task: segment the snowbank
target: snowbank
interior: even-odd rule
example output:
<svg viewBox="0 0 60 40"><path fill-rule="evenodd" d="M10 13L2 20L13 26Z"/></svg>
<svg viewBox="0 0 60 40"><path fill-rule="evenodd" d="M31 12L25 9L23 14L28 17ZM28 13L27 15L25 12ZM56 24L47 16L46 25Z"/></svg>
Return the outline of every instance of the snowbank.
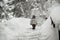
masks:
<svg viewBox="0 0 60 40"><path fill-rule="evenodd" d="M0 23L0 40L58 40L57 37L55 28L54 30L51 24L50 18L47 19L45 23L41 26L38 27L38 25L35 30L30 29L32 28L30 24L30 19L22 18L14 18L6 22L2 23Z"/></svg>
<svg viewBox="0 0 60 40"><path fill-rule="evenodd" d="M52 7L48 10L51 11L49 13L52 18L52 19L55 21L53 22L60 23L60 5L57 5Z"/></svg>
<svg viewBox="0 0 60 40"><path fill-rule="evenodd" d="M51 12L49 12L51 17L52 17L53 20L56 25L58 25L58 29L60 30L60 4L56 5L50 8L49 11Z"/></svg>

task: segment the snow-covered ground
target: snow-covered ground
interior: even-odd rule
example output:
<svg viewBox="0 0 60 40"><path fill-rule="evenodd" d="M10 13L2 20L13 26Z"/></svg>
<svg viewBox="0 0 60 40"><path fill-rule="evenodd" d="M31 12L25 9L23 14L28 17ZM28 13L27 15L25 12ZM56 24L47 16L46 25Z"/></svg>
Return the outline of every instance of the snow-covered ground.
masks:
<svg viewBox="0 0 60 40"><path fill-rule="evenodd" d="M58 40L57 37L55 30L56 32L56 30L52 27L51 22L49 17L44 24L38 27L38 25L35 30L30 29L33 27L30 25L30 19L24 18L14 18L6 22L0 23L0 40Z"/></svg>

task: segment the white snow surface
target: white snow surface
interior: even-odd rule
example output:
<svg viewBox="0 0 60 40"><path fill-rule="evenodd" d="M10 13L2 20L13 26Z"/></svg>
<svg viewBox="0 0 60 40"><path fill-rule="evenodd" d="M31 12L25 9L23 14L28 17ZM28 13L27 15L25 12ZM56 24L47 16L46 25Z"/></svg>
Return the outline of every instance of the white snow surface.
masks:
<svg viewBox="0 0 60 40"><path fill-rule="evenodd" d="M13 39L16 40L14 39L16 36L20 36L18 35L22 36L27 35L25 36L33 34L38 32L39 30L37 28L38 31L36 31L32 30L32 26L30 24L30 19L24 18L14 18L6 22L0 23L0 32L1 30L0 34L1 36L0 37L3 37L1 38L0 39L1 40L6 40L4 39L9 40ZM3 34L4 34L4 35L3 36ZM6 37L6 38L5 39L5 37Z"/></svg>
<svg viewBox="0 0 60 40"><path fill-rule="evenodd" d="M24 18L14 18L6 22L2 23L0 23L0 40L58 40L58 38L56 34L57 32L56 31L52 26L50 20L50 18L48 18L44 24L38 27L38 25L35 30L32 30L32 26L30 24L30 19Z"/></svg>

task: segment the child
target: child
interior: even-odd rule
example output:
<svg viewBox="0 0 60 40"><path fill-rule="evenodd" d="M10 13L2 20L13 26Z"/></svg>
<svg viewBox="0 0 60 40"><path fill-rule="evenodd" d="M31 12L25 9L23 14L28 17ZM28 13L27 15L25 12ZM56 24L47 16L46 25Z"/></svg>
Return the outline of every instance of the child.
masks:
<svg viewBox="0 0 60 40"><path fill-rule="evenodd" d="M36 17L37 16L33 15L31 21L30 25L31 24L32 25L32 29L36 29L35 28L37 24Z"/></svg>

